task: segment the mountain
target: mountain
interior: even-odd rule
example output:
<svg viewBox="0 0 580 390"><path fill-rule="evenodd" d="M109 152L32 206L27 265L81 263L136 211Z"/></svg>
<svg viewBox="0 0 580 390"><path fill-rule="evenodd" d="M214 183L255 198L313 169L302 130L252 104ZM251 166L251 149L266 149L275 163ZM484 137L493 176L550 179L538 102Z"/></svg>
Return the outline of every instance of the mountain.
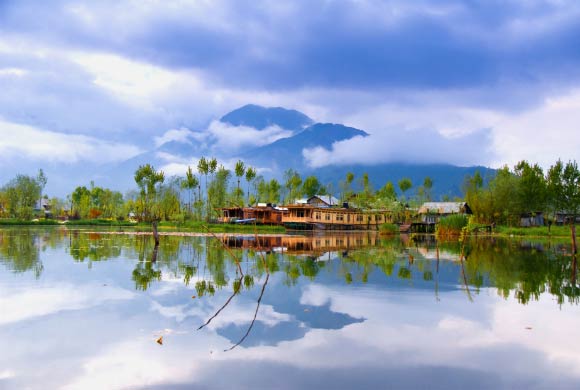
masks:
<svg viewBox="0 0 580 390"><path fill-rule="evenodd" d="M461 186L466 176L474 174L477 169L484 177L493 175L495 171L484 167L461 167L445 164L417 164L398 162L369 165L354 164L346 165L332 165L314 169L306 165L302 154L304 149L318 147L330 149L334 143L351 139L355 137L368 137L368 133L362 130L334 123L315 123L307 116L297 111L278 107L270 108L253 105L246 105L223 116L220 120L233 127L225 129L234 136L238 126L251 127L260 131L272 125L291 131L292 135L261 146L244 146L243 153L217 147L215 143L220 141L207 130L194 130L187 139L169 141L153 149L118 164L109 165L94 176L95 184L123 191L136 187L132 176L139 165L147 163L165 171L168 176L178 173L184 175L187 164L191 164L195 171L197 159L202 156L215 157L221 162L234 161L240 158L248 165L258 168L263 176L267 179L274 177L280 180L285 170L291 168L297 170L302 176L315 175L336 194L340 191L339 182L344 181L347 171L355 174L354 189L358 187L358 181L366 172L375 189L382 187L389 180L398 188L397 182L404 177L409 177L414 185L407 195L412 196L428 175L433 181L432 195L434 200L438 200L445 196L451 198L461 195Z"/></svg>
<svg viewBox="0 0 580 390"><path fill-rule="evenodd" d="M326 123L317 123L308 127L301 132L291 137L280 139L270 144L252 150L244 154L242 158L255 165L261 166L265 165L275 169L277 167L285 167L282 171L286 168L291 167L297 170L303 170L305 167L302 154L302 149L318 147L331 148L332 144L336 142L350 139L357 136L367 137L370 134L358 129L338 124Z"/></svg>
<svg viewBox="0 0 580 390"><path fill-rule="evenodd" d="M312 119L299 111L276 107L272 108L249 104L228 113L219 120L234 126L243 126L252 127L256 129L261 130L273 125L296 132L300 131L315 122Z"/></svg>
<svg viewBox="0 0 580 390"><path fill-rule="evenodd" d="M338 192L340 187L338 183L345 180L346 172L352 172L355 176L353 188L361 187L358 183L364 173L368 174L372 185L376 191L390 180L399 194L398 181L404 178L409 178L414 186L409 191L408 196L416 193L416 189L423 185L425 177L429 177L434 181L431 191L434 201L440 200L444 197L454 198L462 195L462 186L466 176L472 176L477 170L485 178L490 178L495 174L495 170L481 166L460 167L447 164L421 164L399 163L385 163L376 165L362 165L328 166L304 171L303 175L315 174L321 182L326 184L332 183L333 192Z"/></svg>

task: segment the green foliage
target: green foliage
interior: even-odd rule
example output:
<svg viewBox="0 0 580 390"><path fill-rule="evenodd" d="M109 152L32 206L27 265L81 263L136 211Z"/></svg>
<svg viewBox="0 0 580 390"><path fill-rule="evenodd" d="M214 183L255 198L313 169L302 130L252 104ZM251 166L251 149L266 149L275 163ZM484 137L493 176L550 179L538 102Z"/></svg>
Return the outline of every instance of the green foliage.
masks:
<svg viewBox="0 0 580 390"><path fill-rule="evenodd" d="M140 165L135 174L134 178L140 190L143 220L150 221L159 219L161 212L157 196L159 189L159 185L164 182L165 177L163 171L157 171L151 164Z"/></svg>
<svg viewBox="0 0 580 390"><path fill-rule="evenodd" d="M379 232L384 235L391 235L398 234L399 232L399 227L397 224L389 223L382 223L379 228Z"/></svg>
<svg viewBox="0 0 580 390"><path fill-rule="evenodd" d="M284 184L287 194L287 203L294 203L298 199L299 199L302 193L302 189L301 187L302 183L302 179L299 173L293 169L289 169L284 172L284 176L285 184Z"/></svg>
<svg viewBox="0 0 580 390"><path fill-rule="evenodd" d="M453 214L440 219L436 229L437 236L460 235L463 229L467 227L469 221L467 216L462 214Z"/></svg>
<svg viewBox="0 0 580 390"><path fill-rule="evenodd" d="M408 178L404 178L398 181L398 185L402 193L403 198L405 197L405 193L411 188L412 188L412 181Z"/></svg>
<svg viewBox="0 0 580 390"><path fill-rule="evenodd" d="M306 178L303 183L302 190L305 196L310 197L319 194L319 193L321 189L321 185L317 177L312 175Z"/></svg>
<svg viewBox="0 0 580 390"><path fill-rule="evenodd" d="M34 207L40 196L42 187L37 180L37 179L30 176L19 174L5 185L2 190L6 204L3 207L11 218L17 218L23 220L31 220L34 214Z"/></svg>

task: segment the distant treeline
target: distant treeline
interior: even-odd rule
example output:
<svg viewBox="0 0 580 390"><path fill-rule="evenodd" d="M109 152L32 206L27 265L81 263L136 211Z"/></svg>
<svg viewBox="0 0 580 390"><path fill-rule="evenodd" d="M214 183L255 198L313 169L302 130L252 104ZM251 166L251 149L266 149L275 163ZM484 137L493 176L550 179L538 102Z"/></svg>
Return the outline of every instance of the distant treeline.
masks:
<svg viewBox="0 0 580 390"><path fill-rule="evenodd" d="M397 209L418 207L422 202L432 200L433 179L426 177L418 187L406 177L395 183L388 181L375 190L367 173L358 177L347 171L337 186L322 183L315 175L303 177L293 169L286 170L281 180L273 179L267 180L252 167L239 160L232 170L226 169L217 159L202 157L195 168L189 167L182 177L175 176L166 178L163 172L148 164L138 167L134 177L137 189L124 193L93 185L78 186L64 199L42 195L48 180L41 169L36 177L18 175L0 188L0 217L27 220L36 217L64 217L84 219L122 219L133 218L138 220L209 221L219 216L220 208L249 205L258 203L287 204L301 198L316 195L333 195L341 202L350 202L361 208ZM563 212L572 217L578 214L580 207L580 174L576 161L565 162L557 161L545 173L539 165L522 161L511 169L506 166L498 170L493 177L482 177L478 172L465 178L463 192L477 222L504 225L517 224L521 215L542 212L553 218L557 212ZM408 191L414 187L415 196L407 197Z"/></svg>
<svg viewBox="0 0 580 390"><path fill-rule="evenodd" d="M134 218L139 220L208 221L217 218L222 207L253 205L257 203L285 204L292 203L298 199L315 195L333 195L341 202L351 202L362 208L395 208L410 204L415 205L431 199L432 179L426 176L424 182L416 188L416 196L406 199L406 194L414 185L408 177L397 181L398 193L394 184L390 181L374 191L368 173L358 177L348 171L336 189L332 184L324 184L314 174L303 178L300 173L292 169L286 170L281 181L274 179L267 180L252 167L239 160L232 171L227 169L214 158L201 157L195 169L188 167L183 177L175 176L166 178L163 172L148 164L138 167L134 177L137 189L124 193L96 186L91 182L89 186L78 186L64 199L41 194L47 180L41 169L37 177L19 175L0 188L0 217L27 220L36 217L91 219L119 219Z"/></svg>

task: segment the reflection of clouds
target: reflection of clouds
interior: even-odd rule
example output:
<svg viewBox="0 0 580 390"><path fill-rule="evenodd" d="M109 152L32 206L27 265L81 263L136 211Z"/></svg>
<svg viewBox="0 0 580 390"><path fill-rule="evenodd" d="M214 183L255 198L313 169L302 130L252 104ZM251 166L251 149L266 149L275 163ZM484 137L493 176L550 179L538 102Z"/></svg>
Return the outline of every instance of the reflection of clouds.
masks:
<svg viewBox="0 0 580 390"><path fill-rule="evenodd" d="M179 305L164 305L156 301L152 302L151 309L164 317L171 318L178 322L182 322L187 318L193 317L205 320L213 315L223 304L224 296L220 295L221 296L212 298L210 305L201 301L207 301L207 298L195 299L192 303ZM208 327L212 329L217 329L227 326L232 323L241 324L246 324L251 321L256 307L256 302L246 297L241 298L236 296L237 302L232 302L216 317L212 321ZM291 320L291 315L276 312L271 305L261 304L259 313L258 320L268 326L274 326L281 322Z"/></svg>
<svg viewBox="0 0 580 390"><path fill-rule="evenodd" d="M0 325L31 319L68 310L77 310L99 305L109 301L127 300L135 296L132 292L120 288L95 285L78 286L68 285L56 285L31 289L13 287L9 289L0 287L0 321Z"/></svg>
<svg viewBox="0 0 580 390"><path fill-rule="evenodd" d="M525 306L525 310L521 310L522 306L512 301L501 301L495 305L493 316L493 324L494 332L502 342L512 342L543 353L551 363L564 366L576 375L580 377L580 339L568 331L580 329L580 316L577 310L561 310L550 297L543 295L538 302L534 302Z"/></svg>
<svg viewBox="0 0 580 390"><path fill-rule="evenodd" d="M577 351L580 344L557 329L578 329L580 319L572 309L562 316L559 307L547 298L523 307L515 301L499 301L491 289L481 291L473 305L460 291L444 292L438 304L423 291L374 288L370 286L342 288L309 283L301 291L300 302L317 307L329 305L332 311L367 319L362 323L350 324L340 329L311 329L299 338L281 341L274 346L251 343L228 353L221 352L230 344L217 333L235 324L248 323L255 307L252 295L240 295L210 326L214 331L193 331L197 324L185 323L166 335L163 346L158 346L151 331L116 342L99 349L86 359L78 376L69 381L65 388L172 388L189 388L193 383L203 387L224 388L274 387L283 388L313 387L323 376L329 386L345 387L358 383L358 387L411 387L458 388L475 385L486 388L527 386L535 383L540 387L550 387L559 382L571 388L578 380L578 372L568 368L578 365ZM189 303L168 305L152 302L156 309L148 313L177 321L190 315L204 319L218 308L226 292L217 296ZM258 318L262 326L275 327L292 320L290 315L275 312L276 306L263 305ZM159 323L160 317L155 316L144 324Z"/></svg>
<svg viewBox="0 0 580 390"><path fill-rule="evenodd" d="M197 376L194 367L197 355L198 359L202 353L193 341L179 345L173 345L166 343L162 346L156 344L153 337L139 337L134 339L112 345L87 360L80 375L70 381L63 389L121 389L138 386L150 385L158 383L182 381Z"/></svg>
<svg viewBox="0 0 580 390"><path fill-rule="evenodd" d="M15 374L13 371L9 370L2 370L4 371L0 371L0 380L4 380L7 379L12 378L16 375Z"/></svg>

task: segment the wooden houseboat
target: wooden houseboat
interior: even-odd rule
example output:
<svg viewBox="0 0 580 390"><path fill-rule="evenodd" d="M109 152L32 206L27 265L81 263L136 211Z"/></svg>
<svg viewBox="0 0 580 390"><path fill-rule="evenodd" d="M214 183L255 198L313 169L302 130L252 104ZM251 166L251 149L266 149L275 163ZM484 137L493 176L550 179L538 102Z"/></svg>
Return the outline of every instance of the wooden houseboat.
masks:
<svg viewBox="0 0 580 390"><path fill-rule="evenodd" d="M289 209L274 206L270 204L259 204L252 207L238 207L222 208L222 217L220 218L220 222L227 223L254 223L258 224L281 225L282 223L283 215L287 213Z"/></svg>
<svg viewBox="0 0 580 390"><path fill-rule="evenodd" d="M319 207L311 205L287 205L288 213L283 215L282 219L283 225L289 229L304 230L377 230L380 225L387 222L392 222L392 212L385 210L372 210L366 211L345 207Z"/></svg>

